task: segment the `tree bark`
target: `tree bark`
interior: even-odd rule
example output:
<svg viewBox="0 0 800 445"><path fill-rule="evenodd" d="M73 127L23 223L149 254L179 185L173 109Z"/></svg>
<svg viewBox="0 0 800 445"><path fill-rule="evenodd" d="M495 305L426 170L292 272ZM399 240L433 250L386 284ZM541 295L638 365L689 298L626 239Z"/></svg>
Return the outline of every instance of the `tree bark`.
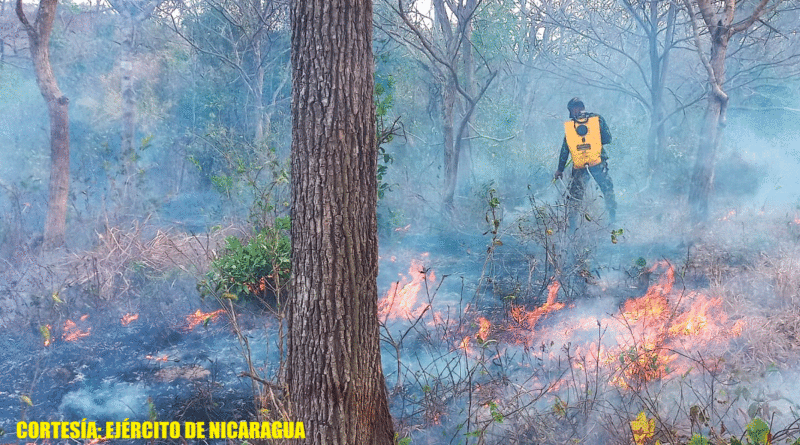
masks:
<svg viewBox="0 0 800 445"><path fill-rule="evenodd" d="M372 17L372 0L309 0L292 2L293 123L292 162L293 209L292 236L292 274L293 294L289 305L287 370L286 375L293 420L304 421L308 444L393 444L394 433L381 365L377 311L377 154L375 142L375 114L373 98Z"/></svg>
<svg viewBox="0 0 800 445"><path fill-rule="evenodd" d="M708 203L713 181L718 136L720 111L719 102L714 96L724 95L722 88L724 77L724 72L717 72L709 57L704 52L700 42L700 32L694 10L694 3L698 8L708 30L713 31L710 50L711 56L719 65L720 55L722 62L721 66L724 71L724 58L727 46L727 33L723 33L722 22L716 20L716 14L713 10L713 6L709 0L683 0L689 13L696 45L698 53L707 73L707 80L711 91L708 99L704 121L699 138L697 153L694 166L690 180L688 197L692 223L697 224L706 220L708 215ZM725 46L721 46L724 38Z"/></svg>
<svg viewBox="0 0 800 445"><path fill-rule="evenodd" d="M697 154L690 183L689 201L693 217L695 223L705 221L708 216L708 205L713 183L716 156L721 138L721 129L724 125L724 117L727 106L727 97L720 97L712 93L708 98L703 127L701 131Z"/></svg>
<svg viewBox="0 0 800 445"><path fill-rule="evenodd" d="M705 117L699 140L697 154L690 184L689 201L695 223L707 220L709 199L713 186L716 154L720 146L722 131L725 125L728 98L723 89L725 78L725 58L730 35L725 34L713 39L710 63L714 76L708 80L712 87L707 102Z"/></svg>
<svg viewBox="0 0 800 445"><path fill-rule="evenodd" d="M48 206L44 230L44 249L50 249L64 245L70 172L69 115L68 110L69 100L60 90L52 70L50 60L49 43L57 8L57 0L41 0L38 7L37 16L33 24L30 23L24 13L21 0L17 0L16 7L17 16L25 29L30 41L30 50L38 86L48 108L50 125L51 165Z"/></svg>

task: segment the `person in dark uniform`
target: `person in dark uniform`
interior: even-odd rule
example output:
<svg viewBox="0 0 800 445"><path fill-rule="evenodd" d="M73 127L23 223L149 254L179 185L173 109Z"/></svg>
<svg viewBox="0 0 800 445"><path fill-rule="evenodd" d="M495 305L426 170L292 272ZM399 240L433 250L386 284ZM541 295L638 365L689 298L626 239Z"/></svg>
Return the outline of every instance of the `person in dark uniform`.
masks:
<svg viewBox="0 0 800 445"><path fill-rule="evenodd" d="M597 114L585 112L585 107L580 98L576 97L569 101L567 106L571 119L565 122L565 135L560 154L558 166L554 176L556 180L561 178L569 156L572 156L573 168L568 191L568 200L570 219L570 225L575 228L577 208L582 200L589 177L593 177L600 188L604 198L609 220L613 225L616 217L616 204L612 181L609 175L607 162L608 156L604 146L612 142L612 137L604 118Z"/></svg>

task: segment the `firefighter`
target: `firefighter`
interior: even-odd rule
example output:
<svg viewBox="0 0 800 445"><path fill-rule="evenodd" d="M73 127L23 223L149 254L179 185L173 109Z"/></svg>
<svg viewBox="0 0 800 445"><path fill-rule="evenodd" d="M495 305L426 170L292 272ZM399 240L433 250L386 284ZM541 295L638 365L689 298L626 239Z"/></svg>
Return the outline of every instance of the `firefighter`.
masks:
<svg viewBox="0 0 800 445"><path fill-rule="evenodd" d="M616 204L612 181L608 173L607 154L604 146L612 142L612 137L604 118L597 114L585 112L585 106L580 98L576 97L568 102L567 107L569 111L570 120L564 122L565 134L560 154L558 166L554 176L555 181L561 178L569 156L572 155L573 167L567 196L570 216L570 225L575 229L577 209L583 198L586 185L590 176L594 178L602 192L608 214L609 223L614 224L616 216Z"/></svg>

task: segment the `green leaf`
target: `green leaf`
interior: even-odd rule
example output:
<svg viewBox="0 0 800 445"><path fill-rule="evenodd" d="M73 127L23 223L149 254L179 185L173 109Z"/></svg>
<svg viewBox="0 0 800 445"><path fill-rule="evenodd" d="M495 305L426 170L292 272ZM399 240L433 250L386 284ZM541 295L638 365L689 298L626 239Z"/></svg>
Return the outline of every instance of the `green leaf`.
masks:
<svg viewBox="0 0 800 445"><path fill-rule="evenodd" d="M698 434L695 434L688 443L688 445L710 445L710 444L709 440L702 436Z"/></svg>
<svg viewBox="0 0 800 445"><path fill-rule="evenodd" d="M503 415L499 410L496 403L494 401L490 401L489 404L489 409L493 420L498 423L502 423L504 419Z"/></svg>
<svg viewBox="0 0 800 445"><path fill-rule="evenodd" d="M399 434L395 432L394 439L394 443L397 445L410 445L411 443L411 438L409 437L405 437L401 439L399 438Z"/></svg>
<svg viewBox="0 0 800 445"><path fill-rule="evenodd" d="M39 328L40 333L42 336L44 340L45 345L49 345L52 339L51 330L49 325L41 325Z"/></svg>
<svg viewBox="0 0 800 445"><path fill-rule="evenodd" d="M761 418L756 418L747 425L746 430L749 437L753 445L768 445L769 427Z"/></svg>

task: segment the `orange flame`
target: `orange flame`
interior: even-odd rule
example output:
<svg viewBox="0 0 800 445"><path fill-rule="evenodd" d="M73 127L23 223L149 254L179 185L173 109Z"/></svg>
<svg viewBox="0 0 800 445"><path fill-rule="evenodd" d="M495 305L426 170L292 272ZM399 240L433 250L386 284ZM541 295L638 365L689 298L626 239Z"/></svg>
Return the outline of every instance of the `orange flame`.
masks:
<svg viewBox="0 0 800 445"><path fill-rule="evenodd" d="M213 321L226 311L224 309L220 309L216 311L208 313L205 313L198 309L192 314L186 316L187 325L185 328L186 332L191 330L198 325L202 323L206 323L206 320Z"/></svg>
<svg viewBox="0 0 800 445"><path fill-rule="evenodd" d="M66 341L74 341L79 339L90 335L91 327L85 331L80 330L76 324L76 323L69 319L64 323L64 332L61 338ZM86 316L81 317L81 320L85 320L89 315L84 315Z"/></svg>
<svg viewBox="0 0 800 445"><path fill-rule="evenodd" d="M550 286L547 303L529 312L521 307L511 307L510 315L519 328L509 330L512 336L530 345L536 339L546 339L553 344L570 345L573 366L580 369L597 365L609 371L611 383L624 389L692 369L689 357L694 350L713 351L741 333L745 325L744 321L729 322L720 298L712 298L698 292L673 292L675 277L674 268L668 262L660 262L651 268L649 272L660 272L659 278L643 296L625 301L617 315L600 318L589 317L561 322L551 326L538 326L539 319L547 314L562 309L564 305L555 301L560 284L555 280ZM600 343L582 340L591 331L605 332L608 337ZM690 354L679 354L685 350ZM557 348L550 354L557 354Z"/></svg>
<svg viewBox="0 0 800 445"><path fill-rule="evenodd" d="M139 318L139 314L137 313L133 314L127 313L120 319L123 326L127 326L128 325Z"/></svg>
<svg viewBox="0 0 800 445"><path fill-rule="evenodd" d="M681 335L686 336L701 335L706 328L709 327L709 311L721 306L721 298L715 298L711 299L703 295L697 294L695 303L690 307L688 311L677 316L674 323L669 329L669 333L674 336Z"/></svg>
<svg viewBox="0 0 800 445"><path fill-rule="evenodd" d="M436 281L435 273L425 269L420 261L416 260L412 260L408 273L412 278L410 283L405 275L401 281L393 283L387 293L378 303L378 312L380 317L387 321L392 320L401 319L412 320L420 316L427 306L422 305L418 305L418 294L426 280L431 283Z"/></svg>
<svg viewBox="0 0 800 445"><path fill-rule="evenodd" d="M728 321L720 298L712 298L697 292L673 293L674 269L670 264L664 262L654 265L651 271L667 268L657 283L650 287L645 296L626 302L621 319L625 324L618 339L618 348L610 353L616 355L620 363L617 376L612 382L626 389L634 384L651 381L673 373L691 369L687 359L676 353L677 350L693 351L701 348L706 349L739 335L744 325L741 320L731 325Z"/></svg>
<svg viewBox="0 0 800 445"><path fill-rule="evenodd" d="M206 320L210 321L214 321L221 315L225 313L225 309L219 309L213 312L204 312L199 309L192 314L186 315L186 330L190 332L193 328L201 323L206 323Z"/></svg>
<svg viewBox="0 0 800 445"><path fill-rule="evenodd" d="M719 219L721 221L726 221L736 215L736 211L735 209L731 209L726 215Z"/></svg>
<svg viewBox="0 0 800 445"><path fill-rule="evenodd" d="M491 326L491 322L483 317L478 318L479 324L479 330L476 337L482 341L487 341Z"/></svg>
<svg viewBox="0 0 800 445"><path fill-rule="evenodd" d="M543 316L549 313L560 310L564 307L563 303L556 302L558 292L560 288L560 283L554 280L548 287L548 296L545 304L531 311L527 311L521 306L512 306L510 315L519 325L526 325L528 329L534 329L539 319Z"/></svg>

